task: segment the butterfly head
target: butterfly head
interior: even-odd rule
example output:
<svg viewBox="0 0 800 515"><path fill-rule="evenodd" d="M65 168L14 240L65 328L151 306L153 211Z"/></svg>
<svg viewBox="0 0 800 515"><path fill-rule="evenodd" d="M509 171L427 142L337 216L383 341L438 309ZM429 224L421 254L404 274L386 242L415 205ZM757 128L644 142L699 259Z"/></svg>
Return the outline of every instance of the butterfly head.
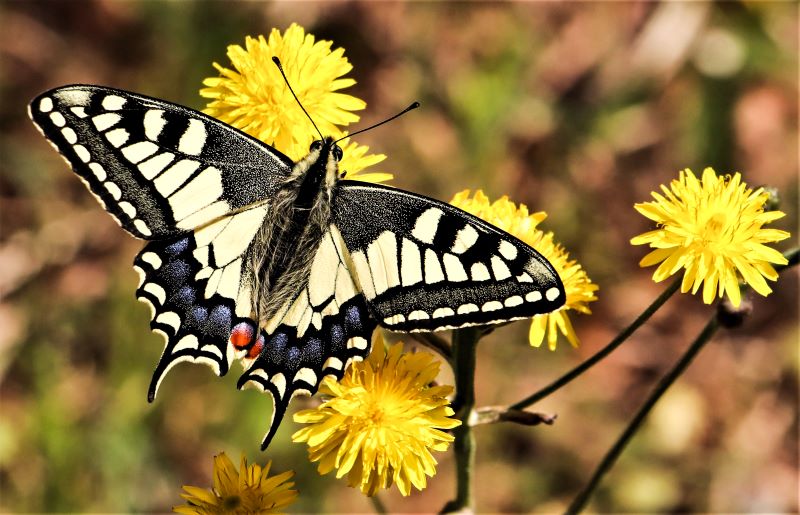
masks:
<svg viewBox="0 0 800 515"><path fill-rule="evenodd" d="M343 152L340 146L330 137L326 137L324 140L316 140L311 143L309 150L311 152L320 151L320 155L328 153L328 159L332 158L338 163L343 158Z"/></svg>
<svg viewBox="0 0 800 515"><path fill-rule="evenodd" d="M333 188L340 177L339 172L339 163L343 156L343 152L340 146L330 136L326 138L312 142L310 146L310 156L318 152L316 160L317 167L312 165L310 173L316 172L317 176L313 179L320 185L324 184L324 188L330 192Z"/></svg>
<svg viewBox="0 0 800 515"><path fill-rule="evenodd" d="M343 156L343 152L340 146L330 136L326 138L312 142L309 149L309 153L302 159L296 163L288 182L299 185L298 197L301 204L312 203L319 193L324 193L329 199L336 184L340 178L338 165Z"/></svg>

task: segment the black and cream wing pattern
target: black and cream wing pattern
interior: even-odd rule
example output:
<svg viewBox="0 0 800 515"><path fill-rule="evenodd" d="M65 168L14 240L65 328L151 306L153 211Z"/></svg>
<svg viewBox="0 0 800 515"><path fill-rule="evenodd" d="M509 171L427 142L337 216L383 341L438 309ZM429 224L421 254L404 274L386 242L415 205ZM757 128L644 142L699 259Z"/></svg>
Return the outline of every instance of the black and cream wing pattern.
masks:
<svg viewBox="0 0 800 515"><path fill-rule="evenodd" d="M395 331L435 331L515 320L553 311L564 304L565 294L561 281L549 262L529 246L507 233L451 205L409 192L383 186L343 180L334 207L334 219L341 232L349 252L355 278L373 316L380 325Z"/></svg>
<svg viewBox="0 0 800 515"><path fill-rule="evenodd" d="M315 253L307 285L261 334L263 349L248 365L248 370L239 380L240 387L250 382L274 397L275 413L263 446L269 443L293 395L315 393L321 377L332 375L340 379L350 360L362 360L370 350L370 336L376 325L399 332L434 331L515 320L553 311L564 305L565 291L553 267L531 247L493 226L449 204L398 189L355 181L340 181L334 198L331 223Z"/></svg>
<svg viewBox="0 0 800 515"><path fill-rule="evenodd" d="M142 279L135 295L151 307L151 328L165 336L166 345L147 394L152 401L167 370L183 360L208 364L219 376L226 373L236 353L229 343L232 326L249 315L249 302L238 302L249 294L242 283L243 255L270 208L268 200L294 164L286 156L250 137L196 111L152 98L106 87L75 85L44 92L31 103L29 114L36 125L82 179L93 194L122 227L136 237L151 240L133 262Z"/></svg>
<svg viewBox="0 0 800 515"><path fill-rule="evenodd" d="M35 98L29 109L34 122L108 211L131 235L148 241L133 263L141 278L136 295L151 307L151 329L165 336L166 344L147 393L152 401L167 371L184 360L208 365L219 375L225 375L236 358L245 368L238 387L253 386L273 396L272 420L261 448L268 446L294 395L315 393L324 376L342 377L350 362L366 358L370 350L372 332L378 324L394 331L432 331L525 318L558 309L565 301L563 285L550 264L526 244L471 215L445 203L397 189L340 179L329 151L335 143L322 143L298 164L276 150L227 125L188 108L133 93L104 87L78 85L54 89ZM330 175L323 221L312 248L289 249L303 258L288 257L289 270L304 272L296 285L281 287L277 308L266 317L256 316L254 299L274 293L260 291L251 265L263 242L258 236L269 223L295 220L275 218L276 198L286 198L295 178L321 171Z"/></svg>

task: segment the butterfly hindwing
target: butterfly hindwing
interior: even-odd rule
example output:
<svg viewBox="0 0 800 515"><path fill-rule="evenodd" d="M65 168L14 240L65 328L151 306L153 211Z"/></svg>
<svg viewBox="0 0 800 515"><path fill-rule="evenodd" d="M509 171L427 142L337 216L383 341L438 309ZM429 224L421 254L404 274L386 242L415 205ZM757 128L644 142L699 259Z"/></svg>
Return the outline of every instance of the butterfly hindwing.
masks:
<svg viewBox="0 0 800 515"><path fill-rule="evenodd" d="M290 171L293 163L283 154L235 129L194 110L146 96L98 86L74 85L51 90L34 99L30 106L30 116L45 136L65 158L109 213L131 234L142 239L159 239L173 237L242 208L271 197L280 182Z"/></svg>
<svg viewBox="0 0 800 515"><path fill-rule="evenodd" d="M341 181L333 207L333 216L349 251L357 284L363 292L371 312L380 325L396 331L432 331L525 318L558 309L566 301L563 285L551 265L532 248L514 237L451 205L398 189L353 181Z"/></svg>
<svg viewBox="0 0 800 515"><path fill-rule="evenodd" d="M267 205L261 205L224 217L197 230L173 239L149 242L135 259L134 266L141 274L141 283L137 291L137 297L152 307L151 328L165 336L166 342L164 351L154 373L148 394L149 400L153 399L166 372L177 363L187 361L208 364L219 376L226 373L236 352L251 342L249 337L241 342L241 333L236 333L240 340L232 341L233 328L255 324L249 318L251 311L251 292L244 276L247 251L267 212Z"/></svg>
<svg viewBox="0 0 800 515"><path fill-rule="evenodd" d="M363 360L370 352L371 336L376 324L369 312L365 299L354 282L343 240L335 225L331 225L316 250L307 284L260 330L257 345L249 351L252 358L242 361L247 369L239 381L240 388L250 384L272 395L274 404L272 419L261 448L266 448L274 435L292 397L299 394L313 395L324 377L330 375L340 380L351 360Z"/></svg>

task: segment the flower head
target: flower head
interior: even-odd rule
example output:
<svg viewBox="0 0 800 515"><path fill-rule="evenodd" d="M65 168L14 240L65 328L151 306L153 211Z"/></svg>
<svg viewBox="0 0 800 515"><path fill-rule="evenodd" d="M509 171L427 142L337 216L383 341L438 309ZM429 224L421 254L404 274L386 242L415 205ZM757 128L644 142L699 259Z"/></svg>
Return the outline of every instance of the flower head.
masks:
<svg viewBox="0 0 800 515"><path fill-rule="evenodd" d="M428 352L402 353L403 345L398 343L385 350L383 340L378 333L373 344L373 350L367 360L351 365L339 383L327 377L319 391L330 398L317 408L301 411L294 415L295 422L310 424L292 435L293 441L308 443L311 462L319 462L318 472L325 474L336 468L337 479L347 475L349 486L360 488L363 493L370 496L394 483L405 497L409 495L412 485L420 490L425 489L427 476L435 475L436 461L430 451L445 451L454 438L441 430L455 428L461 422L450 418L453 414L446 396L452 392L451 386L431 386L439 371L439 363Z"/></svg>
<svg viewBox="0 0 800 515"><path fill-rule="evenodd" d="M335 138L344 136L342 128L360 119L353 111L364 109L366 105L361 99L339 91L355 84L354 79L344 77L352 68L341 47L331 51L332 41L318 41L297 24L292 24L283 35L276 29L272 30L268 39L247 37L244 48L236 44L228 46L228 56L234 69L229 69L214 63L221 76L207 78L202 82L206 87L200 90L201 96L211 99L204 112L225 122L276 148L296 161L307 155L312 140L319 139L319 135L294 98L271 58L276 57L280 59L288 80L303 106L322 132ZM367 149L351 142L346 150L348 175L352 176L362 169L385 159L384 155L365 155Z"/></svg>
<svg viewBox="0 0 800 515"><path fill-rule="evenodd" d="M764 279L776 280L778 275L771 264L786 264L787 260L778 252L764 244L780 241L790 236L788 232L762 228L766 224L785 216L783 212L763 210L770 194L760 188L754 191L742 182L740 173L720 177L710 168L705 168L700 181L689 168L681 172L678 179L672 181L669 187L661 186L663 195L653 192L654 201L635 204L635 210L660 225L658 229L634 237L630 242L635 245L648 244L654 249L639 262L642 268L660 263L652 278L659 282L685 268L680 291L696 293L703 284L703 301L709 304L718 296L726 295L734 306L739 306L741 299L739 284L740 278L761 295L767 295L772 291Z"/></svg>
<svg viewBox="0 0 800 515"><path fill-rule="evenodd" d="M482 190L475 190L474 196L470 199L471 191L467 189L456 194L449 203L474 215L528 243L524 238L529 238L536 233L537 227L547 216L545 212L538 212L530 214L527 207L523 203L518 206L505 195L492 203Z"/></svg>
<svg viewBox="0 0 800 515"><path fill-rule="evenodd" d="M364 145L360 145L347 138L340 146L342 149L343 157L339 164L339 170L346 173L347 179L367 182L378 183L386 182L392 179L393 175L389 173L372 171L366 172L362 172L364 169L374 165L384 160L386 156L382 154L366 154L370 147ZM339 137L346 135L342 134Z"/></svg>
<svg viewBox="0 0 800 515"><path fill-rule="evenodd" d="M555 350L559 333L563 334L573 346L577 346L579 341L568 316L568 311L573 310L586 314L591 314L588 303L597 300L595 293L598 289L597 285L592 283L585 271L577 261L569 259L569 254L560 244L556 243L552 232L544 233L536 226L547 217L544 212L530 213L524 204L517 205L504 196L492 203L481 190L477 190L472 198L469 189L456 194L450 203L490 223L514 236L531 246L546 258L553 266L564 284L566 295L566 302L562 308L554 312L534 317L529 330L529 342L536 347L540 347L546 336L549 349Z"/></svg>
<svg viewBox="0 0 800 515"><path fill-rule="evenodd" d="M288 471L269 478L270 462L263 468L256 464L248 465L245 456L241 457L239 471L224 452L214 457L214 487L210 490L192 486L183 486L185 493L180 494L189 504L173 507L174 512L190 515L206 515L228 513L241 514L264 513L279 513L295 500L298 492L291 489L295 484L286 481L295 473Z"/></svg>

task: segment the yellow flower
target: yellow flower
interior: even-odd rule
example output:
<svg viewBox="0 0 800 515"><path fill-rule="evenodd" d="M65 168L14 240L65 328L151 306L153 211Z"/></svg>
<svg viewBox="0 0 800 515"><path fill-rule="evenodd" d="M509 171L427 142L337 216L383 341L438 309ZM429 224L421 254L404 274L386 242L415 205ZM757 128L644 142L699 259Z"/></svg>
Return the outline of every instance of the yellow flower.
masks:
<svg viewBox="0 0 800 515"><path fill-rule="evenodd" d="M323 134L338 138L345 135L341 128L359 120L354 111L363 109L366 105L363 100L338 91L356 84L354 79L342 77L352 70L342 48L331 50L332 41L318 41L296 24L292 24L283 35L276 29L272 30L268 39L247 37L244 48L236 44L228 46L228 56L234 69L229 69L214 63L221 76L206 78L203 83L206 87L200 90L201 96L211 99L204 112L274 147L296 161L308 154L310 143L320 137L295 100L272 60L275 55L280 59L289 82L303 105ZM365 155L367 148L349 142L347 152L351 153L347 163L349 175L385 159L384 155Z"/></svg>
<svg viewBox="0 0 800 515"><path fill-rule="evenodd" d="M703 301L708 305L718 296L726 295L734 306L739 306L741 299L739 284L740 278L760 294L766 296L772 291L764 279L777 280L778 274L770 264L786 264L787 260L777 251L763 244L780 241L790 236L789 232L761 227L786 215L782 212L763 210L770 194L760 188L754 191L742 182L740 173L718 177L712 168L706 168L699 181L690 169L681 172L678 180L673 180L669 187L661 186L663 194L652 192L655 201L635 204L635 209L659 225L658 229L634 237L630 242L635 245L648 244L655 249L642 259L638 265L644 267L661 263L654 273L653 280L659 282L685 268L680 291L696 293L703 283Z"/></svg>
<svg viewBox="0 0 800 515"><path fill-rule="evenodd" d="M555 350L559 333L563 334L573 346L577 346L579 341L568 316L568 311L573 310L586 314L591 314L588 303L597 300L595 293L599 288L596 284L592 283L585 271L575 260L570 260L568 252L560 245L554 242L552 232L544 233L536 226L547 217L544 212L529 214L527 206L523 204L516 205L504 196L492 203L481 190L477 190L472 198L470 190L465 190L456 194L450 203L480 218L511 234L532 247L545 257L553 266L564 284L566 295L566 302L562 308L552 313L536 316L532 320L529 332L529 341L532 346L540 347L546 336L549 349Z"/></svg>
<svg viewBox="0 0 800 515"><path fill-rule="evenodd" d="M529 333L529 340L532 345L539 347L547 334L548 349L555 350L559 331L565 336L573 347L577 347L580 343L566 312L571 309L585 314L592 314L587 303L598 300L595 293L600 287L591 281L586 272L576 260L570 260L568 252L559 244L553 241L553 232L544 233L538 231L527 242L552 264L564 284L566 295L566 301L563 308L555 312L533 318Z"/></svg>
<svg viewBox="0 0 800 515"><path fill-rule="evenodd" d="M294 473L289 471L269 478L270 462L263 468L256 464L247 465L246 456L242 455L239 471L224 452L214 457L214 488L210 490L192 486L184 486L181 496L189 504L173 507L174 512L190 515L206 515L227 513L242 514L263 513L268 514L279 513L294 501L297 496L297 491L291 489L295 484L287 481Z"/></svg>
<svg viewBox="0 0 800 515"><path fill-rule="evenodd" d="M319 474L326 474L336 468L337 479L347 475L349 486L359 488L366 495L374 495L380 488L389 488L394 482L403 496L409 495L412 485L420 490L426 488L427 477L435 475L437 462L430 451L445 451L454 437L441 430L460 426L460 421L449 418L453 415L447 397L452 391L452 386L432 386L439 372L439 362L428 352L402 353L403 346L400 342L386 350L379 332L373 343L373 350L366 361L352 364L339 383L329 377L323 381L319 391L330 398L317 408L301 411L294 415L295 422L311 424L293 434L293 441L308 443L311 462L319 462Z"/></svg>
<svg viewBox="0 0 800 515"><path fill-rule="evenodd" d="M474 197L470 199L471 191L467 189L456 194L449 203L480 218L530 244L525 238L535 234L537 227L547 216L543 211L529 214L527 206L521 204L517 207L508 197L504 196L492 203L482 190L475 191Z"/></svg>
<svg viewBox="0 0 800 515"><path fill-rule="evenodd" d="M352 180L357 180L366 182L379 183L387 182L393 178L393 174L382 172L374 172L360 173L364 169L374 165L384 160L386 156L382 154L377 154L365 155L370 147L357 144L348 139L340 144L343 153L343 157L339 164L339 170L346 173L346 178ZM337 137L343 137L343 134Z"/></svg>

